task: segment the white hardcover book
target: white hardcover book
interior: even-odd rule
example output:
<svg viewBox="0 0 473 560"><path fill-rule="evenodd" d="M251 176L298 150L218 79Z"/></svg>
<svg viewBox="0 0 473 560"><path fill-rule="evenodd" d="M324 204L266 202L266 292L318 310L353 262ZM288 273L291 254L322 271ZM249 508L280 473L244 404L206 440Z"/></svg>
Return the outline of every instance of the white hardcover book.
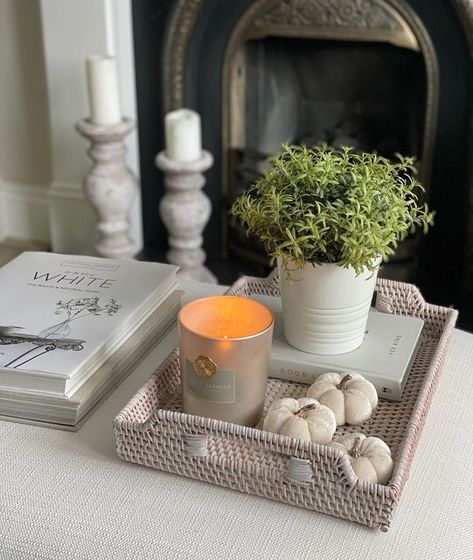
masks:
<svg viewBox="0 0 473 560"><path fill-rule="evenodd" d="M418 318L370 311L364 342L358 349L348 353L336 355L319 355L307 353L294 348L285 340L282 315L281 299L268 296L253 296L253 298L268 306L273 311L275 318L270 377L311 384L320 373L352 371L359 373L374 384L381 399L400 400L406 382L420 342L424 321Z"/></svg>
<svg viewBox="0 0 473 560"><path fill-rule="evenodd" d="M151 309L156 308L175 289L177 267L171 265L123 260L114 260L91 257L61 255L50 253L24 253L0 269L0 387L58 394L67 394L86 381L111 354L118 341L123 341L144 319Z"/></svg>
<svg viewBox="0 0 473 560"><path fill-rule="evenodd" d="M175 292L156 310L151 313L148 317L101 367L78 389L68 398L58 395L53 395L42 393L29 393L11 390L0 390L0 417L6 420L28 422L64 429L77 429L79 424L104 397L110 393L145 356L175 325L177 313L180 308L180 292ZM170 342L170 349L175 343L174 337Z"/></svg>

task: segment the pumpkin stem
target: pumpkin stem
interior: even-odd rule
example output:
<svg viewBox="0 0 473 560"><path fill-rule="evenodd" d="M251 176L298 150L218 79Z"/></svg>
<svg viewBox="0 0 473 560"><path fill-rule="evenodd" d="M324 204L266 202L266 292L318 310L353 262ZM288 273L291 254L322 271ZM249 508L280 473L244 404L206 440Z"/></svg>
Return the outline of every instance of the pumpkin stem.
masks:
<svg viewBox="0 0 473 560"><path fill-rule="evenodd" d="M352 376L350 374L346 374L341 380L337 387L338 390L343 390L346 388L346 384L351 380L352 380Z"/></svg>
<svg viewBox="0 0 473 560"><path fill-rule="evenodd" d="M305 417L306 413L307 413L316 409L316 404L314 403L312 403L304 406L294 413L295 416L300 416L303 418Z"/></svg>
<svg viewBox="0 0 473 560"><path fill-rule="evenodd" d="M355 439L353 446L350 451L349 454L353 457L357 458L361 456L361 439L358 435Z"/></svg>

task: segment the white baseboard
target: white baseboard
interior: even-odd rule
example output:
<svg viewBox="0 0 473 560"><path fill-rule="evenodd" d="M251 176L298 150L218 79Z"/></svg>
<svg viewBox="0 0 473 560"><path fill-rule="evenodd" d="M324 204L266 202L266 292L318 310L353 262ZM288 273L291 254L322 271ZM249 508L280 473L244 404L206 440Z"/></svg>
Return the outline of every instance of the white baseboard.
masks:
<svg viewBox="0 0 473 560"><path fill-rule="evenodd" d="M0 241L8 237L17 239L49 242L50 237L47 190L47 185L33 185L21 183L14 183L0 179Z"/></svg>
<svg viewBox="0 0 473 560"><path fill-rule="evenodd" d="M94 245L96 237L96 218L92 208L86 199L81 184L53 182L49 187L42 185L32 185L8 182L0 179L0 241L9 238L40 241L50 243L52 251L60 253L91 255L95 254ZM140 200L136 197L131 213L131 236L135 240L138 252L142 247Z"/></svg>
<svg viewBox="0 0 473 560"><path fill-rule="evenodd" d="M86 199L81 184L53 182L48 190L49 210L49 221L51 236L51 247L54 252L85 255L95 255L94 244L96 240L96 216L90 204ZM141 217L140 213L141 209L139 197L136 197L131 213L131 235L136 244L138 253L142 246Z"/></svg>
<svg viewBox="0 0 473 560"><path fill-rule="evenodd" d="M95 226L96 222L93 210L85 198L81 184L53 182L48 189L49 213L49 220L51 236L51 247L54 252L61 253L88 255L95 254L93 246L95 240L96 230Z"/></svg>

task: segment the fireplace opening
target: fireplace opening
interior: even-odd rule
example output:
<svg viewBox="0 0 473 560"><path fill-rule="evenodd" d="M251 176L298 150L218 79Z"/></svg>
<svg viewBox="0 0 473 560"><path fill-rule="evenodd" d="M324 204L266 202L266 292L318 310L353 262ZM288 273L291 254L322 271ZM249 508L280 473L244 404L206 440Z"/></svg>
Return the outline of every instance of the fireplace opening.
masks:
<svg viewBox="0 0 473 560"><path fill-rule="evenodd" d="M416 157L419 174L427 190L431 161L423 161L424 146L432 140L424 137L427 89L427 79L423 56L418 51L379 42L338 41L277 37L266 37L245 42L241 52L236 51L231 59L228 108L229 112L228 129L224 135L228 140L224 185L229 204L257 179L267 166L267 158L278 151L283 143L328 144L338 147L349 146L358 151L374 151L391 159L398 153ZM228 253L248 268L250 263L257 268L269 265L264 247L253 238L249 238L237 224L228 221ZM402 245L385 271L392 277L408 280L413 278L417 264L418 237Z"/></svg>
<svg viewBox="0 0 473 560"><path fill-rule="evenodd" d="M349 145L358 150L376 150L390 158L397 151L420 156L425 106L425 72L422 56L417 52L377 43L338 42L270 37L266 39L248 41L245 52L246 76L245 115L234 115L231 119L245 123L246 147L266 155L276 152L284 141L312 144L325 142L336 146Z"/></svg>

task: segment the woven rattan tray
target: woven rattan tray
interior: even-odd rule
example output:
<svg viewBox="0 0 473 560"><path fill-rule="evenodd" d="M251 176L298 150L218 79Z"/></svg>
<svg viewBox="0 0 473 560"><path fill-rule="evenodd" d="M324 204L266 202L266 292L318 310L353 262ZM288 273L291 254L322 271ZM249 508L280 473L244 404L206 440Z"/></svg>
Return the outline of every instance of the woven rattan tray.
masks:
<svg viewBox="0 0 473 560"><path fill-rule="evenodd" d="M394 472L390 483L386 486L361 481L356 477L345 455L337 449L216 420L188 415L181 412L180 372L177 352L172 353L114 420L117 452L122 459L150 467L183 475L225 487L344 518L375 528L387 530L408 474L422 429L439 377L457 315L453 309L427 304L414 285L378 279L376 290L378 305L383 311L421 317L425 322L421 344L400 402L381 400L373 415L361 426L341 427L336 431L353 430L383 438L391 448L395 462ZM267 279L245 277L236 282L228 293L245 296L256 294L279 295L278 278L273 274ZM270 379L267 386L266 407L275 399L285 396L303 396L308 387L297 383Z"/></svg>

